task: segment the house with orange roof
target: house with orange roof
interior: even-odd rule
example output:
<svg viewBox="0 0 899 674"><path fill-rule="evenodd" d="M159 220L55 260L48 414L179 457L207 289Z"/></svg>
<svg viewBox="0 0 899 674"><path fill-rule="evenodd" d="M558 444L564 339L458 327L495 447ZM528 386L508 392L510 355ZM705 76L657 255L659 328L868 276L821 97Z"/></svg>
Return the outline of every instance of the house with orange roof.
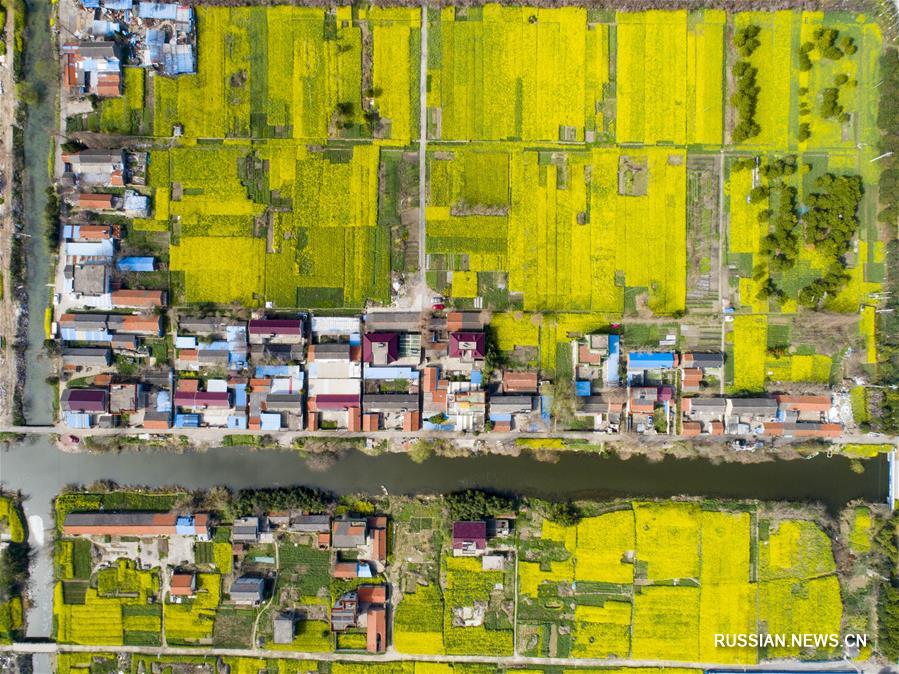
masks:
<svg viewBox="0 0 899 674"><path fill-rule="evenodd" d="M80 42L65 42L61 50L64 61L64 82L70 94L78 96L94 95L102 97L118 97L122 95L121 86L121 64L116 43L112 41Z"/></svg>

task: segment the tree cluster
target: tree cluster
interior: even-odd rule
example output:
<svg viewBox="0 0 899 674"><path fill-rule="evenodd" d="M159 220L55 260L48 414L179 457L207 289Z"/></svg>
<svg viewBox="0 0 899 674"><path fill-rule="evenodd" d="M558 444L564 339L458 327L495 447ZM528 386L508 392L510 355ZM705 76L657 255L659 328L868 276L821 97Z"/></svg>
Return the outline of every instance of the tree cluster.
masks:
<svg viewBox="0 0 899 674"><path fill-rule="evenodd" d="M834 79L834 87L827 88L822 91L822 99L819 111L820 115L826 119L835 119L841 123L846 123L850 121L850 116L839 102L839 88L849 83L849 77L844 74L837 74Z"/></svg>
<svg viewBox="0 0 899 674"><path fill-rule="evenodd" d="M819 191L808 195L806 202L811 209L804 217L806 241L830 258L831 262L823 277L815 280L800 291L799 301L804 307L817 308L825 296L837 294L849 280L843 257L849 250L859 225L857 212L863 193L861 176L825 174L817 179L816 187Z"/></svg>
<svg viewBox="0 0 899 674"><path fill-rule="evenodd" d="M772 161L761 167L760 172L763 177L769 180L773 180L792 175L796 173L798 169L798 159L796 155L791 154Z"/></svg>
<svg viewBox="0 0 899 674"><path fill-rule="evenodd" d="M758 71L747 61L738 61L732 69L736 84L736 90L731 97L731 103L736 109L739 120L735 126L733 133L733 142L740 143L758 135L761 129L755 119L760 88L757 84L756 76Z"/></svg>
<svg viewBox="0 0 899 674"><path fill-rule="evenodd" d="M517 510L518 504L514 497L492 492L477 490L466 490L449 494L446 498L446 503L453 520L464 521L481 520Z"/></svg>
<svg viewBox="0 0 899 674"><path fill-rule="evenodd" d="M752 157L742 157L733 161L731 165L731 171L741 171L753 169L756 165L756 158Z"/></svg>
<svg viewBox="0 0 899 674"><path fill-rule="evenodd" d="M877 121L882 133L880 144L880 152L887 155L879 160L883 166L879 188L879 197L882 208L877 217L882 223L895 226L899 213L899 51L893 48L886 48L880 62L882 78L880 101Z"/></svg>
<svg viewBox="0 0 899 674"><path fill-rule="evenodd" d="M769 267L775 271L786 271L794 266L799 254L799 237L798 228L799 220L796 209L797 191L795 187L776 183L770 189L769 208L758 213L760 221L769 223L769 232L762 240L759 253L767 259ZM767 296L780 293L771 292Z"/></svg>
<svg viewBox="0 0 899 674"><path fill-rule="evenodd" d="M749 58L753 53L761 44L758 36L761 31L759 25L751 24L739 30L734 34L733 43L743 58Z"/></svg>
<svg viewBox="0 0 899 674"><path fill-rule="evenodd" d="M876 332L880 359L878 373L880 382L885 385L899 385L899 276L896 272L899 268L899 240L893 239L886 245L886 267L889 272L884 281L884 290L886 297L883 308L888 310L877 314ZM899 392L889 389L884 389L881 410L877 423L881 429L891 433L899 432Z"/></svg>
<svg viewBox="0 0 899 674"><path fill-rule="evenodd" d="M290 488L255 489L241 489L233 499L233 508L236 516L248 516L261 514L273 510L284 510L295 509L315 513L325 512L334 501L333 495L320 490L303 487L292 487Z"/></svg>

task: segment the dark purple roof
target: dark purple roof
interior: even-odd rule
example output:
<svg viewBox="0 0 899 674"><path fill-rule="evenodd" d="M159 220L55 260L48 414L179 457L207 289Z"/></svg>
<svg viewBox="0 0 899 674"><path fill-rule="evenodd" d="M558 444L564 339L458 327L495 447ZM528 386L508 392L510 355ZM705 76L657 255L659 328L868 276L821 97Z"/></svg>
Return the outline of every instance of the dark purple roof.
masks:
<svg viewBox="0 0 899 674"><path fill-rule="evenodd" d="M341 409L360 405L360 395L355 395L324 394L316 396L315 401L315 407L318 409Z"/></svg>
<svg viewBox="0 0 899 674"><path fill-rule="evenodd" d="M83 389L66 389L62 401L64 410L68 411L85 412L105 412L107 403L107 391L103 389L95 389L85 388Z"/></svg>
<svg viewBox="0 0 899 674"><path fill-rule="evenodd" d="M473 541L486 541L486 522L482 521L462 521L453 523L453 537L454 541L458 540Z"/></svg>
<svg viewBox="0 0 899 674"><path fill-rule="evenodd" d="M302 321L299 319L255 319L249 321L249 334L263 334L302 335Z"/></svg>
<svg viewBox="0 0 899 674"><path fill-rule="evenodd" d="M486 351L486 335L482 332L453 332L450 336L449 356L454 357L460 357L469 354L476 358L484 358ZM474 344L474 349L462 349L462 343L470 342Z"/></svg>
<svg viewBox="0 0 899 674"><path fill-rule="evenodd" d="M398 333L386 332L384 333L366 333L363 337L363 361L370 364L373 360L373 344L387 344L387 362L393 362L399 357L399 337Z"/></svg>

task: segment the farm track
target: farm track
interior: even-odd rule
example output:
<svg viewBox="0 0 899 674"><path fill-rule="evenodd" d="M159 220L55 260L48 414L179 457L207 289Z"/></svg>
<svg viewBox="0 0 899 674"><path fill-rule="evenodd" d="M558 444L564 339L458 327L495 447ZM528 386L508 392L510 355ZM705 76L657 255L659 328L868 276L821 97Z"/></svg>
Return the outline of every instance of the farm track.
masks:
<svg viewBox="0 0 899 674"><path fill-rule="evenodd" d="M6 15L6 64L0 70L0 84L2 91L0 98L0 119L4 119L4 128L0 146L0 173L3 179L2 195L5 205L0 231L0 258L3 262L3 269L0 273L2 284L2 297L0 301L0 333L4 341L0 354L0 362L3 366L3 373L0 377L0 418L9 420L12 409L12 396L16 386L15 349L17 308L10 270L12 255L12 243L15 229L12 194L13 174L13 131L17 102L15 83L13 77L13 64L16 57L14 49L14 12L8 11Z"/></svg>
<svg viewBox="0 0 899 674"><path fill-rule="evenodd" d="M57 644L50 642L18 642L10 645L0 645L0 652L24 654L95 653L138 654L160 656L221 656L257 658L270 657L292 660L375 663L398 662L471 663L491 664L508 667L525 666L596 667L658 668L675 667L701 670L714 669L735 669L733 665L681 661L584 658L549 658L514 656L424 655L411 655L391 653L375 656L369 654L278 651L249 649L119 646L90 646ZM758 666L740 666L739 672L770 671L775 667L795 672L847 672L847 665L839 661L826 663L795 660L770 661ZM875 673L879 669L873 665L855 663L850 671Z"/></svg>

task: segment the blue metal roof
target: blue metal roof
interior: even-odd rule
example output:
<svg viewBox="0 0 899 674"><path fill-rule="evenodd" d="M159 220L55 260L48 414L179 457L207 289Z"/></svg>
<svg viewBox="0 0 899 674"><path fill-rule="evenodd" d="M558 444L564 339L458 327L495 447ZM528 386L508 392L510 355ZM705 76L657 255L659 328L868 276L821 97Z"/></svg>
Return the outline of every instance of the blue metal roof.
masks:
<svg viewBox="0 0 899 674"><path fill-rule="evenodd" d="M512 415L507 413L490 413L489 418L492 422L512 421Z"/></svg>
<svg viewBox="0 0 899 674"><path fill-rule="evenodd" d="M402 380L417 381L419 377L419 372L413 368L409 367L366 367L363 373L363 378L367 380Z"/></svg>
<svg viewBox="0 0 899 674"><path fill-rule="evenodd" d="M103 342L108 342L112 339L111 335L108 331L104 330L88 331L90 330L79 330L75 328L61 328L61 338L66 341L80 341Z"/></svg>
<svg viewBox="0 0 899 674"><path fill-rule="evenodd" d="M628 353L628 369L657 369L672 368L674 365L674 352L642 352L638 351Z"/></svg>
<svg viewBox="0 0 899 674"><path fill-rule="evenodd" d="M87 9L95 9L100 7L100 0L82 0L83 7Z"/></svg>
<svg viewBox="0 0 899 674"><path fill-rule="evenodd" d="M591 394L591 382L586 380L577 380L576 383L576 397L589 397Z"/></svg>
<svg viewBox="0 0 899 674"><path fill-rule="evenodd" d="M227 417L227 429L234 429L245 430L247 427L247 418L243 416L232 415Z"/></svg>
<svg viewBox="0 0 899 674"><path fill-rule="evenodd" d="M264 365L262 366L257 366L255 370L255 376L258 378L264 377L285 376L289 376L291 373L290 366L286 365Z"/></svg>
<svg viewBox="0 0 899 674"><path fill-rule="evenodd" d="M171 412L171 395L167 390L162 390L157 394L156 403L156 412Z"/></svg>
<svg viewBox="0 0 899 674"><path fill-rule="evenodd" d="M270 431L276 431L280 429L281 425L281 418L280 414L266 413L262 413L260 416L260 420L261 430Z"/></svg>
<svg viewBox="0 0 899 674"><path fill-rule="evenodd" d="M482 376L482 372L479 370L473 370L471 373L470 380L472 384L479 386L481 385L483 380Z"/></svg>
<svg viewBox="0 0 899 674"><path fill-rule="evenodd" d="M152 257L123 257L116 262L117 268L121 271L132 271L137 272L154 271L155 267L155 259Z"/></svg>
<svg viewBox="0 0 899 674"><path fill-rule="evenodd" d="M234 386L235 397L234 398L234 406L239 408L240 407L245 407L247 404L246 384L238 384Z"/></svg>
<svg viewBox="0 0 899 674"><path fill-rule="evenodd" d="M174 3L148 2L140 2L139 7L139 18L146 19L176 20L178 5Z"/></svg>
<svg viewBox="0 0 899 674"><path fill-rule="evenodd" d="M552 405L552 396L544 394L540 396L541 412L541 417L544 422L548 423L550 420L550 416Z"/></svg>
<svg viewBox="0 0 899 674"><path fill-rule="evenodd" d="M200 424L200 414L176 414L174 421L174 428L198 428Z"/></svg>
<svg viewBox="0 0 899 674"><path fill-rule="evenodd" d="M618 374L620 363L620 335L610 334L608 339L609 341L609 354L606 365L606 383L610 385L617 385L621 382Z"/></svg>
<svg viewBox="0 0 899 674"><path fill-rule="evenodd" d="M111 239L105 239L94 242L66 241L66 255L72 256L95 257L112 257L114 252L113 243Z"/></svg>
<svg viewBox="0 0 899 674"><path fill-rule="evenodd" d="M68 428L79 429L87 429L91 428L90 418L90 414L72 412L70 411L65 413L65 423Z"/></svg>

